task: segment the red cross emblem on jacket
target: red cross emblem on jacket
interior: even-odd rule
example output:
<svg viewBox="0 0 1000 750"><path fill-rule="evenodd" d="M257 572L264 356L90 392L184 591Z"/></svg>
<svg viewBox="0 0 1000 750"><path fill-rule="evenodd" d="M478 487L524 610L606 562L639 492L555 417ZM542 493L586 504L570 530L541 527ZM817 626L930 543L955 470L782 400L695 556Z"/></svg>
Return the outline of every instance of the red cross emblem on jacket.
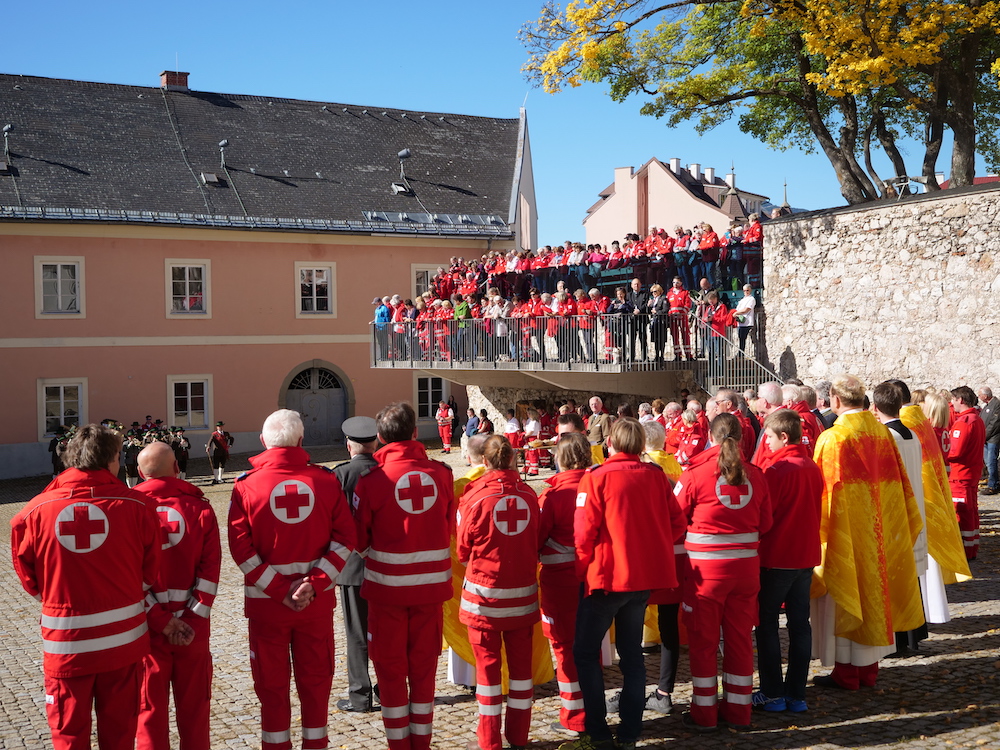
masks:
<svg viewBox="0 0 1000 750"><path fill-rule="evenodd" d="M405 512L413 514L420 514L425 512L433 506L437 498L438 493L436 484L431 477L421 471L411 471L400 477L395 486L395 495L397 503Z"/></svg>
<svg viewBox="0 0 1000 750"><path fill-rule="evenodd" d="M84 553L92 551L101 546L108 536L108 518L98 506L83 502L78 502L65 507L58 515L55 523L57 539L63 547L73 552Z"/></svg>
<svg viewBox="0 0 1000 750"><path fill-rule="evenodd" d="M514 495L502 497L495 505L492 513L494 526L502 533L509 536L520 534L528 525L530 517L530 510L526 501L521 497Z"/></svg>
<svg viewBox="0 0 1000 750"><path fill-rule="evenodd" d="M746 484L736 486L725 484L723 476L720 476L716 484L716 494L721 504L728 508L736 510L747 506L753 496L753 489L752 485Z"/></svg>
<svg viewBox="0 0 1000 750"><path fill-rule="evenodd" d="M157 512L163 532L163 542L161 546L162 551L168 549L174 546L180 542L184 535L186 530L186 523L183 515L176 508L169 506L157 506Z"/></svg>
<svg viewBox="0 0 1000 750"><path fill-rule="evenodd" d="M310 514L315 504L315 498L312 488L304 482L296 480L289 480L278 483L272 490L269 501L272 512L277 519L285 523L296 524L306 519Z"/></svg>

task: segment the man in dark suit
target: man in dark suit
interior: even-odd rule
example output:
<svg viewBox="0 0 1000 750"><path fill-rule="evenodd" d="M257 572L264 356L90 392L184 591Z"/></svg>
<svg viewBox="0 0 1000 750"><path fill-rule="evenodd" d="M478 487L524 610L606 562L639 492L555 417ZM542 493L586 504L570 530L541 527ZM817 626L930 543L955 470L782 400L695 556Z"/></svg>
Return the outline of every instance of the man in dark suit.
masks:
<svg viewBox="0 0 1000 750"><path fill-rule="evenodd" d="M373 712L373 690L368 669L368 649L367 645L368 611L367 602L359 595L364 576L364 559L355 551L349 557L337 580L340 590L347 648L348 686L348 698L337 701L337 708L344 711L357 712ZM373 455L377 446L377 429L375 420L369 417L357 416L346 420L342 426L351 459L335 468L334 473L340 481L353 513L353 497L355 486L360 478L377 465Z"/></svg>
<svg viewBox="0 0 1000 750"><path fill-rule="evenodd" d="M649 296L648 292L642 290L642 282L637 278L632 278L631 287L626 297L630 309L629 330L629 342L627 355L631 359L638 359L635 355L635 339L638 338L641 346L641 361L647 361L648 349L647 334L649 319L647 311Z"/></svg>

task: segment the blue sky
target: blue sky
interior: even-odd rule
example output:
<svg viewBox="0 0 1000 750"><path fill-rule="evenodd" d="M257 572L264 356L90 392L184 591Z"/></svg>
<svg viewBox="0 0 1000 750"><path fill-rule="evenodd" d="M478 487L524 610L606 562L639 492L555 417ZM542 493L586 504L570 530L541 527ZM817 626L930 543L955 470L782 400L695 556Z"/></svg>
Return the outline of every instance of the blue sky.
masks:
<svg viewBox="0 0 1000 750"><path fill-rule="evenodd" d="M188 70L192 89L515 118L526 99L539 213L539 240L544 244L585 238L581 221L600 190L612 182L614 167L639 166L653 156L712 167L723 177L735 163L738 185L782 203L783 183L787 180L789 201L796 207L815 209L844 204L832 169L824 156L770 150L729 123L699 137L689 125L671 129L659 121L638 115L639 102L616 104L605 95L606 87L596 83L552 96L530 87L519 70L527 55L515 36L523 23L537 17L542 0L445 0L362 2L339 0L276 3L272 1L135 3L116 0L85 3L63 1L11 4L5 7L5 39L0 48L0 72L154 86L162 69ZM943 150L938 169L947 168L949 150ZM913 149L911 171L918 168Z"/></svg>

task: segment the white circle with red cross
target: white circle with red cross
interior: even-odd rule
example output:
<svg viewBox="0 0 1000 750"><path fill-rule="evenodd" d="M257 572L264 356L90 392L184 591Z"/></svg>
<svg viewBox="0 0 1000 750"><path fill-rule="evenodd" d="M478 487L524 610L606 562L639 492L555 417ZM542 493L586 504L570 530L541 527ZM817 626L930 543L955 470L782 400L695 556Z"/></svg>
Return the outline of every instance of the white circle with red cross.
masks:
<svg viewBox="0 0 1000 750"><path fill-rule="evenodd" d="M436 502L438 495L437 486L432 478L428 474L418 471L411 471L400 477L396 482L394 491L396 501L403 510L410 514L422 514L431 508Z"/></svg>
<svg viewBox="0 0 1000 750"><path fill-rule="evenodd" d="M55 522L55 533L60 544L71 552L86 553L94 550L101 546L107 538L109 529L109 521L103 510L97 506L86 502L78 502L67 506L60 511Z"/></svg>
<svg viewBox="0 0 1000 750"><path fill-rule="evenodd" d="M518 535L527 528L531 515L529 505L525 499L517 495L503 496L494 506L492 513L494 526L502 533L509 536Z"/></svg>
<svg viewBox="0 0 1000 750"><path fill-rule="evenodd" d="M741 485L729 485L724 482L724 478L720 476L717 481L716 486L716 495L722 505L730 509L741 509L747 506L753 497L753 487L749 483Z"/></svg>
<svg viewBox="0 0 1000 750"><path fill-rule="evenodd" d="M305 520L310 514L315 504L315 496L312 488L306 483L296 480L287 480L279 483L271 491L269 501L272 512L277 519L287 524L296 524Z"/></svg>
<svg viewBox="0 0 1000 750"><path fill-rule="evenodd" d="M156 510L164 533L164 540L161 546L162 551L177 545L183 538L186 531L186 522L183 515L176 508L169 506L158 506Z"/></svg>

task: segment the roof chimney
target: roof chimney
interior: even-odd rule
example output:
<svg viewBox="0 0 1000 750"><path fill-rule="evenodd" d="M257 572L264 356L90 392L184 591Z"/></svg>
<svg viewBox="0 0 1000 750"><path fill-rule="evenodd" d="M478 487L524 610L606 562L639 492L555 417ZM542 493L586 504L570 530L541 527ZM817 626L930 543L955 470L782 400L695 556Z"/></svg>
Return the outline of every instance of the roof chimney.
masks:
<svg viewBox="0 0 1000 750"><path fill-rule="evenodd" d="M168 91L188 91L188 72L168 71L164 71L160 73L160 86Z"/></svg>
<svg viewBox="0 0 1000 750"><path fill-rule="evenodd" d="M689 165L689 171L691 175L695 180L701 180L700 163L693 163Z"/></svg>
<svg viewBox="0 0 1000 750"><path fill-rule="evenodd" d="M680 170L680 165L681 161L680 158L671 158L669 162L670 164L670 169L675 175L679 174Z"/></svg>
<svg viewBox="0 0 1000 750"><path fill-rule="evenodd" d="M731 188L735 188L735 175L732 171L726 175L725 181L727 185Z"/></svg>
<svg viewBox="0 0 1000 750"><path fill-rule="evenodd" d="M704 173L705 179L708 184L714 185L715 181L715 168L705 168Z"/></svg>

